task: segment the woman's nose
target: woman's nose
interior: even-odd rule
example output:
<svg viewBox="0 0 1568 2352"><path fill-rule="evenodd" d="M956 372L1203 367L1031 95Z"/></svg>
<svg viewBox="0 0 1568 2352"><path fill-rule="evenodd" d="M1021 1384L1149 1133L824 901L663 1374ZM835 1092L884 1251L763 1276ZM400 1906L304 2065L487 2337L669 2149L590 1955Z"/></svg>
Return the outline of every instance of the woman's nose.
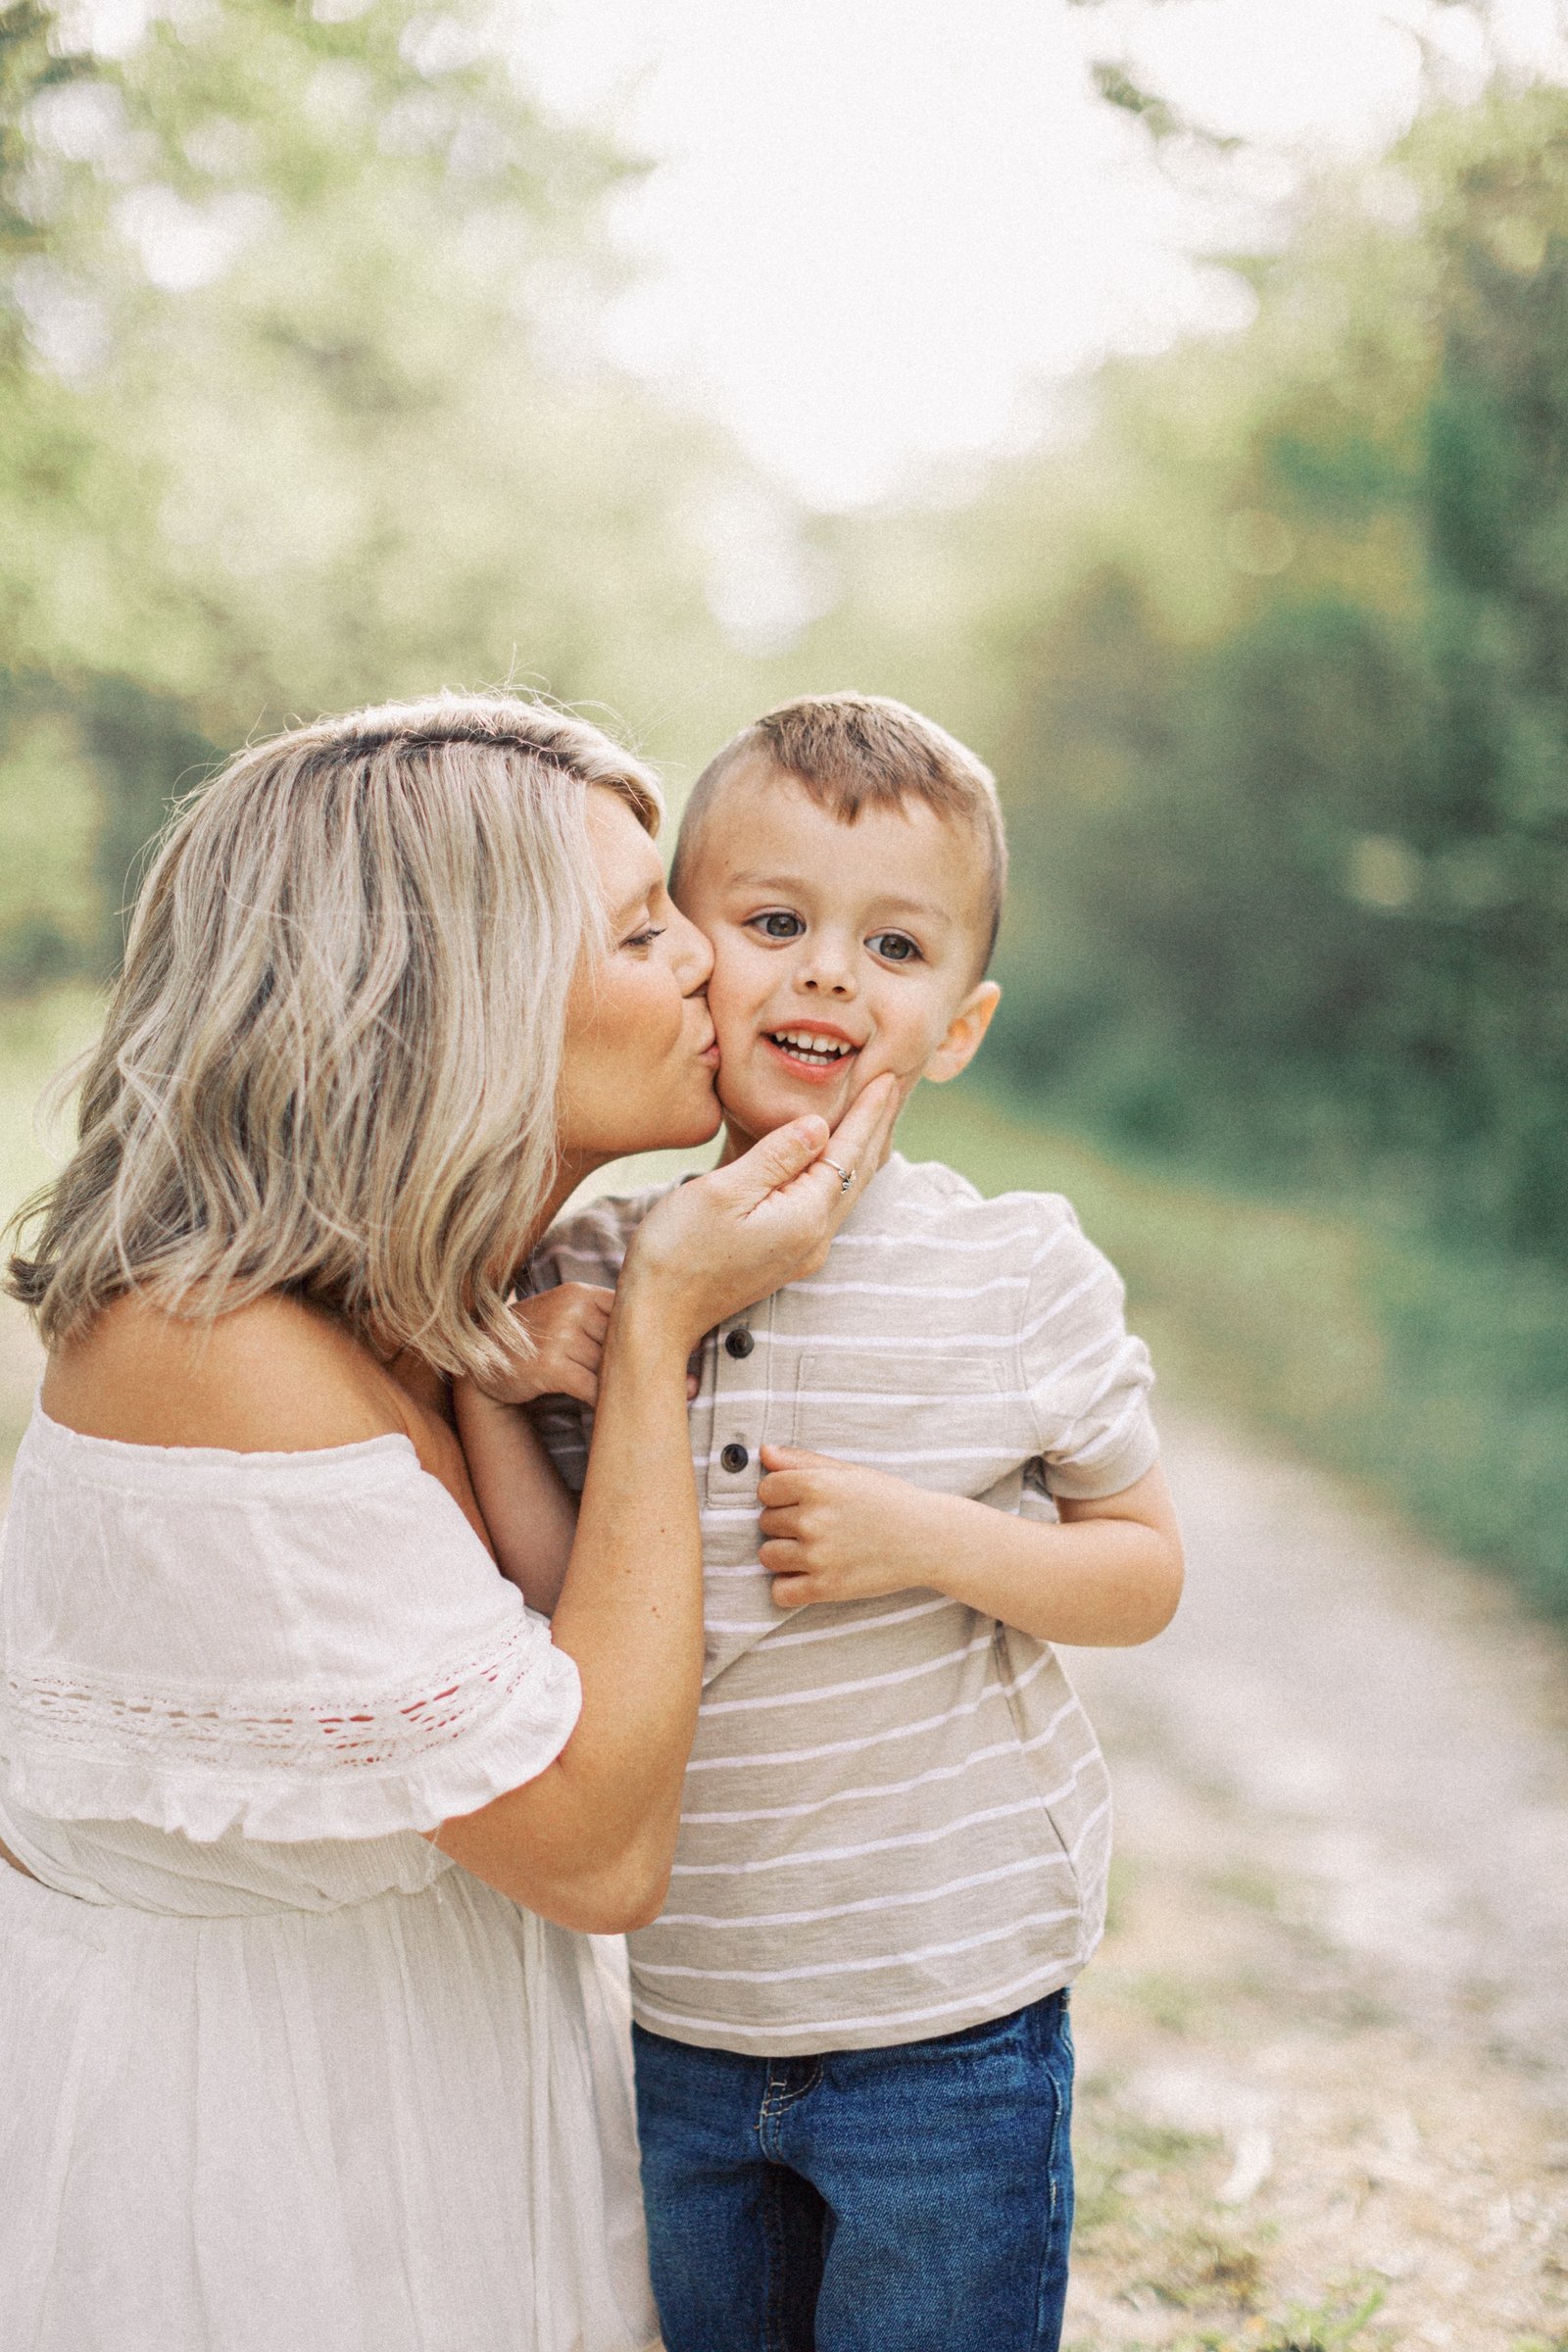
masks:
<svg viewBox="0 0 1568 2352"><path fill-rule="evenodd" d="M672 961L683 995L690 996L699 993L707 984L712 969L714 958L713 948L707 935L671 906L669 930Z"/></svg>

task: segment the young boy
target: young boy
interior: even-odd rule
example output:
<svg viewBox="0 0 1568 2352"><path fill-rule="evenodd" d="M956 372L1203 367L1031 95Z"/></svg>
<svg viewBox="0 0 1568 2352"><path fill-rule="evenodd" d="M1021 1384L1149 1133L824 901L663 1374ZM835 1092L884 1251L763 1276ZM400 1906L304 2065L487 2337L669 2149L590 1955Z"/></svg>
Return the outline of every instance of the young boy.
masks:
<svg viewBox="0 0 1568 2352"><path fill-rule="evenodd" d="M1033 2352L1058 2343L1071 2220L1069 1986L1102 1927L1109 1795L1101 1753L1051 1645L1139 1642L1162 1629L1180 1592L1181 1553L1146 1404L1149 1359L1123 1328L1121 1284L1058 1197L1016 1194L986 1201L956 1173L890 1154L850 1214L823 1268L708 1337L691 1416L705 1532L707 1668L671 1889L662 1917L630 1938L640 2130L655 2288L669 2352ZM806 1110L833 1120L872 1075L951 1080L977 1052L999 998L985 974L1000 912L1006 853L992 777L960 744L900 704L846 693L785 705L727 744L698 781L680 833L671 895L714 945L710 990L729 1154ZM599 1201L556 1226L530 1270L530 1290L581 1285L554 1309L584 1361L646 1197ZM557 1406L534 1416L569 1484L581 1486L588 1415Z"/></svg>

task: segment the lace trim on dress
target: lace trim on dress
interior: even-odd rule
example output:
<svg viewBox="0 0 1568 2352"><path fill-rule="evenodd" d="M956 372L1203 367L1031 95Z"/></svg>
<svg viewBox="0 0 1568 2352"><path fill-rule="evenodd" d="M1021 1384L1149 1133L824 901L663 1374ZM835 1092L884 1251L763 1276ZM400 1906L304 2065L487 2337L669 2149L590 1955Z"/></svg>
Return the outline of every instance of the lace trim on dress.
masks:
<svg viewBox="0 0 1568 2352"><path fill-rule="evenodd" d="M58 1818L135 1818L206 1839L237 1825L260 1837L375 1836L400 1828L427 1828L541 1772L566 1742L581 1702L574 1662L554 1647L544 1624L520 1612L488 1641L390 1688L370 1692L303 1694L297 1687L252 1683L233 1690L188 1685L150 1690L107 1675L15 1666L6 1676L6 1740L15 1793L34 1810Z"/></svg>

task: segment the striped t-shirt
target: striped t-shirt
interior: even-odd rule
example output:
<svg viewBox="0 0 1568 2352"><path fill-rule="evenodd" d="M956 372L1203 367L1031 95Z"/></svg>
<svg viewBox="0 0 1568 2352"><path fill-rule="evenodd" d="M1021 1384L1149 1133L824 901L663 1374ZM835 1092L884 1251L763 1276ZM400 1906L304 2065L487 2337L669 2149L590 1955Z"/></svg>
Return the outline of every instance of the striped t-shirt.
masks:
<svg viewBox="0 0 1568 2352"><path fill-rule="evenodd" d="M1149 1357L1123 1326L1121 1283L1060 1197L1013 1194L987 1200L951 1169L894 1156L865 1189L821 1268L708 1335L690 1422L704 1521L706 1683L666 1910L629 1939L634 2011L643 2027L682 2041L763 2056L882 2045L952 2033L1005 2013L1071 1981L1102 1928L1109 1833L1108 1779L1090 1726L1051 1646L927 1590L907 1589L872 1601L778 1610L758 1558L759 1446L795 1445L1011 1512L1050 1516L1049 1493L1090 1498L1121 1492L1150 1468L1158 1448L1147 1407ZM596 1201L553 1227L529 1270L532 1291L570 1280L611 1285L654 1194ZM538 1413L544 1439L570 1484L581 1488L590 1415L558 1401Z"/></svg>

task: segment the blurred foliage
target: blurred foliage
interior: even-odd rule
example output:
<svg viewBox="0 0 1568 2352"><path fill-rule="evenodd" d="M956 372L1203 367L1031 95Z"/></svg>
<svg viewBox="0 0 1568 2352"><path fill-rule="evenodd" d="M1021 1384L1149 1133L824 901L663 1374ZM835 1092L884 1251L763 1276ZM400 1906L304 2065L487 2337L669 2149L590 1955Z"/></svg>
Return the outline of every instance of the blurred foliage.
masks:
<svg viewBox="0 0 1568 2352"><path fill-rule="evenodd" d="M1385 1484L1448 1536L1568 1609L1568 92L1503 88L1466 112L1436 110L1375 170L1310 189L1275 250L1232 263L1257 299L1244 332L1108 368L1042 444L924 508L806 525L716 431L607 362L598 329L621 276L605 219L638 161L546 115L496 44L487 1L166 0L137 34L133 9L68 9L0 0L0 995L34 996L113 963L128 875L172 796L245 737L296 715L441 684L525 683L620 712L643 747L680 768L778 694L850 682L906 695L979 745L1003 777L1016 862L991 1067L1054 1125L970 1137L989 1181L1039 1184L1045 1157L1129 1270L1177 1369ZM1109 60L1099 86L1162 144L1224 147ZM772 659L767 604L819 612L830 574L844 584L837 607ZM1072 1159L1067 1125L1110 1145Z"/></svg>
<svg viewBox="0 0 1568 2352"><path fill-rule="evenodd" d="M865 660L969 733L996 761L1009 806L1016 874L1001 971L1007 993L995 1048L1019 1089L1132 1148L1291 1188L1358 1188L1446 1232L1527 1254L1568 1260L1568 93L1541 88L1423 121L1399 153L1353 185L1315 190L1279 252L1245 264L1258 313L1244 334L1106 370L1073 445L1015 463L961 513L893 517L858 552L855 629Z"/></svg>
<svg viewBox="0 0 1568 2352"><path fill-rule="evenodd" d="M598 356L594 330L620 279L602 217L637 163L543 114L488 38L483 8L296 9L278 0L181 0L117 58L92 53L70 18L24 1L0 7L0 819L7 845L29 843L44 770L57 776L62 838L0 904L0 984L23 988L101 958L113 940L127 866L181 774L191 779L239 739L294 715L403 692L519 679L571 701L605 696L657 750L700 751L699 729L741 715L736 660L708 610L705 517L746 476L721 435L649 393ZM100 823L88 842L81 811L95 793Z"/></svg>

